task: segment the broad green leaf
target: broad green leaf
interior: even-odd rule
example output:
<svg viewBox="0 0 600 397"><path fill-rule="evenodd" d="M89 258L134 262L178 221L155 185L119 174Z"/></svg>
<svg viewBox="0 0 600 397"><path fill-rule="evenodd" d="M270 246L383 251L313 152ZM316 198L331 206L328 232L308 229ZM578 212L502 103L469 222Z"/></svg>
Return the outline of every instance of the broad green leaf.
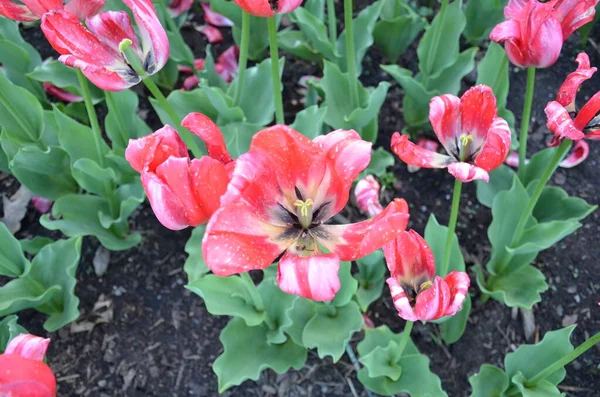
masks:
<svg viewBox="0 0 600 397"><path fill-rule="evenodd" d="M210 270L205 263L202 252L202 241L206 226L204 225L200 225L193 229L191 235L186 244L184 249L188 256L184 264L184 270L188 277L189 282L199 279L210 272Z"/></svg>
<svg viewBox="0 0 600 397"><path fill-rule="evenodd" d="M340 54L333 45L328 35L327 26L316 16L303 7L299 7L294 12L290 14L292 20L299 28L312 48L318 52L321 56L331 61L334 61L341 56Z"/></svg>
<svg viewBox="0 0 600 397"><path fill-rule="evenodd" d="M36 60L33 60L28 53L22 46L24 44L17 44L5 39L0 38L0 64L2 64L4 72L7 78L14 84L24 88L29 91L42 101L46 98L42 85L38 82L28 77L26 73L34 69L40 61L38 54ZM27 47L30 44L26 43Z"/></svg>
<svg viewBox="0 0 600 397"><path fill-rule="evenodd" d="M309 321L313 318L317 311L319 304L311 300L299 297L298 296L286 312L286 316L291 320L291 324L282 328L286 334L288 334L297 345L304 346L304 343L302 337L304 329Z"/></svg>
<svg viewBox="0 0 600 397"><path fill-rule="evenodd" d="M576 326L574 325L559 330L547 332L542 340L538 343L534 345L522 345L514 352L507 354L504 361L507 374L511 379L520 372L525 380L531 379L551 364L562 358L574 350L573 346L570 341L571 335ZM561 368L544 379L553 385L558 385L566 377L566 370Z"/></svg>
<svg viewBox="0 0 600 397"><path fill-rule="evenodd" d="M184 41L179 33L173 32L167 30L167 34L170 46L169 55L170 61L174 61L175 64L179 64L183 63L189 65L187 66L192 66L194 61L194 55L192 51L188 45Z"/></svg>
<svg viewBox="0 0 600 397"><path fill-rule="evenodd" d="M206 93L200 89L195 89L191 91L175 90L170 93L167 99L169 103L176 111L180 119L182 119L188 114L194 112L198 112L203 114L214 120L218 118L218 113L210 101ZM157 113L162 123L170 125L175 127L178 124L172 120L156 99L150 97L150 102Z"/></svg>
<svg viewBox="0 0 600 397"><path fill-rule="evenodd" d="M4 151L0 145L0 172L2 172L6 174L10 174L11 172L9 166L9 160L7 155ZM1 141L1 129L0 131L0 143Z"/></svg>
<svg viewBox="0 0 600 397"><path fill-rule="evenodd" d="M12 140L21 145L34 144L39 145L43 128L43 110L41 105L36 97L24 88L12 84L7 78L4 72L0 71L0 113L2 117L0 120L0 124L4 129L3 135L5 134Z"/></svg>
<svg viewBox="0 0 600 397"><path fill-rule="evenodd" d="M446 321L440 324L440 333L445 343L450 344L456 343L462 336L466 328L472 305L470 296L468 294L464 301L461 309L454 316L446 317Z"/></svg>
<svg viewBox="0 0 600 397"><path fill-rule="evenodd" d="M18 317L15 315L11 315L4 318L0 322L0 355L4 352L9 342L15 337L20 334L25 334L29 332L17 323Z"/></svg>
<svg viewBox="0 0 600 397"><path fill-rule="evenodd" d="M295 57L310 61L319 61L322 59L322 55L308 44L308 40L301 31L288 29L278 32L278 42L281 49L289 53Z"/></svg>
<svg viewBox="0 0 600 397"><path fill-rule="evenodd" d="M91 128L88 127L67 116L55 107L54 110L55 118L59 128L59 140L61 145L69 155L73 164L78 160L84 158L90 159L99 164L102 164L104 158L110 149L106 143L102 140L100 142L100 147L97 149Z"/></svg>
<svg viewBox="0 0 600 397"><path fill-rule="evenodd" d="M402 369L398 364L402 354L399 350L399 345L394 341L390 341L389 345L384 348L380 346L378 346L368 354L360 358L360 361L364 366L368 372L369 379L370 378L386 377L393 381L398 381L400 378L402 373Z"/></svg>
<svg viewBox="0 0 600 397"><path fill-rule="evenodd" d="M501 45L491 42L484 57L478 65L477 70L477 77L476 84L484 84L491 87L497 100L497 107L501 109L505 107L509 90L509 64L507 55ZM469 0L469 4L474 4L482 2L482 0Z"/></svg>
<svg viewBox="0 0 600 397"><path fill-rule="evenodd" d="M403 100L404 114L404 118L407 123L412 126L418 126L428 123L429 105L430 99L434 97L438 93L428 91L424 86L421 81L414 77L411 71L400 67L396 65L382 65L381 68L392 76L403 88L405 95Z"/></svg>
<svg viewBox="0 0 600 397"><path fill-rule="evenodd" d="M50 82L58 87L77 94L81 96L81 88L78 81L77 72L74 68L69 67L57 60L46 60L29 73L28 76L33 79L42 82ZM103 100L104 94L102 90L92 84L88 84L93 102L97 103Z"/></svg>
<svg viewBox="0 0 600 397"><path fill-rule="evenodd" d="M37 236L30 239L22 239L18 241L23 251L31 255L36 255L45 246L54 242L54 240L50 238L41 236Z"/></svg>
<svg viewBox="0 0 600 397"><path fill-rule="evenodd" d="M393 341L397 344L401 342L403 333L393 333L388 326L384 325L373 329L366 329L364 338L357 346L358 354L362 357L367 355L378 347L385 348ZM410 338L404 351L403 355L415 355L420 353Z"/></svg>
<svg viewBox="0 0 600 397"><path fill-rule="evenodd" d="M318 308L316 313L306 325L302 335L303 345L309 348L316 348L320 358L327 356L331 356L334 362L338 361L344 353L346 346L354 333L359 331L363 323L363 318L358 305L352 301L344 306L336 308L332 306L330 307L331 311L326 307L322 306Z"/></svg>
<svg viewBox="0 0 600 397"><path fill-rule="evenodd" d="M461 52L454 61L445 68L427 77L425 81L425 85L428 90L444 93L449 93L455 95L459 92L461 85L461 80L474 69L474 59L478 49L474 47Z"/></svg>
<svg viewBox="0 0 600 397"><path fill-rule="evenodd" d="M530 310L534 304L541 301L541 293L548 289L544 274L532 265L525 265L517 270L506 275L490 276L486 282L484 278L483 269L479 266L472 267L476 271L478 285L482 292L489 295L496 300L503 303L509 307L518 307Z"/></svg>
<svg viewBox="0 0 600 397"><path fill-rule="evenodd" d="M185 287L200 296L204 301L208 312L214 315L228 315L243 318L247 325L251 327L261 324L264 321L265 311L259 312L254 305L246 283L240 276L220 277L213 274L191 280Z"/></svg>
<svg viewBox="0 0 600 397"><path fill-rule="evenodd" d="M302 5L302 7L306 9L311 13L317 17L318 19L323 20L325 17L325 0L306 0Z"/></svg>
<svg viewBox="0 0 600 397"><path fill-rule="evenodd" d="M287 311L294 303L296 296L289 294L283 292L276 283L274 279L267 279L262 281L258 289L265 305L265 321L271 328L267 334L267 341L271 344L280 344L285 342L288 338L284 333L285 329L293 324L292 319L288 316Z"/></svg>
<svg viewBox="0 0 600 397"><path fill-rule="evenodd" d="M115 172L110 168L104 168L99 165L94 160L87 158L80 158L73 163L72 168L74 178L82 189L88 192L100 195L101 196L110 196L112 193L112 183L116 182L117 178Z"/></svg>
<svg viewBox="0 0 600 397"><path fill-rule="evenodd" d="M511 168L505 165L501 165L490 173L490 179L488 183L481 181L476 181L477 190L476 191L478 201L483 205L489 208L492 208L493 201L497 194L504 190L508 190L511 188L516 174Z"/></svg>
<svg viewBox="0 0 600 397"><path fill-rule="evenodd" d="M434 255L436 264L436 268L438 272L441 267L445 251L445 247L448 231L448 227L440 225L434 214L431 214L425 229L424 237L432 251ZM448 269L448 273L454 270L461 272L465 272L465 264L456 233L452 239ZM437 274L443 278L447 275L445 274Z"/></svg>
<svg viewBox="0 0 600 397"><path fill-rule="evenodd" d="M227 148L232 157L236 158L249 150L251 140L255 133L262 129L261 125L239 122L241 123L230 123L221 127L221 131L225 139Z"/></svg>
<svg viewBox="0 0 600 397"><path fill-rule="evenodd" d="M313 105L297 113L294 123L289 126L307 137L313 139L320 135L321 135L325 118L326 108Z"/></svg>
<svg viewBox="0 0 600 397"><path fill-rule="evenodd" d="M118 187L115 193L114 201L117 211L116 215L110 212L99 212L99 216L100 224L106 229L111 229L118 235L124 236L129 232L128 221L129 217L145 199L145 193L140 181L136 180L134 183L124 184ZM130 237L134 240L141 241L141 236L137 233Z"/></svg>
<svg viewBox="0 0 600 397"><path fill-rule="evenodd" d="M241 318L234 318L229 322L220 335L220 340L224 348L223 353L217 358L212 367L218 378L219 392L221 393L233 386L239 385L246 380L258 380L262 371L269 368L280 374L287 372L291 368L298 370L304 366L307 356L307 350L303 347L299 346L289 339L284 344L270 344L267 340L268 328L265 324L254 327L248 327Z"/></svg>
<svg viewBox="0 0 600 397"><path fill-rule="evenodd" d="M331 302L331 304L337 307L341 307L346 305L349 303L356 292L357 291L358 283L351 275L351 262L342 261L340 264L340 268L338 274L340 281L341 287L334 298Z"/></svg>
<svg viewBox="0 0 600 397"><path fill-rule="evenodd" d="M123 157L130 139L135 139L150 134L151 130L148 126L137 114L138 106L139 102L136 94L130 90L125 90L120 92L105 92L106 98L106 102L108 109L108 113L105 119L105 131L111 141L113 151Z"/></svg>
<svg viewBox="0 0 600 397"><path fill-rule="evenodd" d="M540 381L534 386L529 387L525 384L527 380L520 371L510 380L516 385L518 389L521 393L522 397L563 397L564 395L556 386L549 382L545 380Z"/></svg>
<svg viewBox="0 0 600 397"><path fill-rule="evenodd" d="M238 106L233 106L233 99L227 95L224 91L216 87L205 86L200 88L200 89L204 91L209 100L219 114L219 118L217 120L218 124L226 124L232 122L242 122L244 119L244 111Z"/></svg>
<svg viewBox="0 0 600 397"><path fill-rule="evenodd" d="M533 211L533 215L539 223L561 220L580 220L586 217L598 208L596 205L592 206L582 199L577 197L569 197L567 193L561 188L557 187L547 186L544 189Z"/></svg>
<svg viewBox="0 0 600 397"><path fill-rule="evenodd" d="M397 12L389 16L385 16L382 9L382 18L376 23L373 34L375 45L381 49L389 60L396 61L405 51L427 24L427 21L401 0L385 0L384 10L388 3L394 5Z"/></svg>
<svg viewBox="0 0 600 397"><path fill-rule="evenodd" d="M383 254L381 250L378 250L369 255L359 259L356 262L359 271L354 276L358 282L358 289L356 292L356 299L362 311L366 312L370 304L377 300L381 296L385 280L386 266L383 260Z"/></svg>
<svg viewBox="0 0 600 397"><path fill-rule="evenodd" d="M521 182L523 186L528 186L542 175L547 168L551 162L558 148L559 147L551 147L542 150L533 155L530 160L525 166L523 171L523 175L521 175Z"/></svg>
<svg viewBox="0 0 600 397"><path fill-rule="evenodd" d="M379 83L375 90L371 87L365 89L359 85L359 95L361 106L353 110L347 118L347 121L353 129L358 131L363 139L374 143L377 138L377 128L371 133L367 133L369 125L377 121L380 109L384 102L391 83L389 83L384 81Z"/></svg>
<svg viewBox="0 0 600 397"><path fill-rule="evenodd" d="M3 241L0 245L0 276L5 276L13 278L18 277L25 272L28 261L23 254L21 246L18 241L10 232L4 223L0 222L0 241Z"/></svg>
<svg viewBox="0 0 600 397"><path fill-rule="evenodd" d="M504 395L503 393L508 389L509 383L509 379L505 372L499 368L488 364L483 364L480 369L479 372L469 378L469 382L472 388L472 392L470 397L500 397Z"/></svg>
<svg viewBox="0 0 600 397"><path fill-rule="evenodd" d="M509 0L468 0L465 6L464 10L466 18L466 25L463 34L470 44L475 45L482 41L487 39L493 27L504 20L504 8Z"/></svg>
<svg viewBox="0 0 600 397"><path fill-rule="evenodd" d="M371 174L376 176L380 178L386 174L388 168L395 164L395 160L393 155L382 147L380 147L377 149L372 151L371 156L371 160L368 166L363 173L364 176Z"/></svg>
<svg viewBox="0 0 600 397"><path fill-rule="evenodd" d="M514 248L507 248L507 251L513 255L524 254L530 254L537 253L550 247L575 231L582 226L578 221L549 221L551 222L539 223L525 230L522 237L519 241L519 244Z"/></svg>

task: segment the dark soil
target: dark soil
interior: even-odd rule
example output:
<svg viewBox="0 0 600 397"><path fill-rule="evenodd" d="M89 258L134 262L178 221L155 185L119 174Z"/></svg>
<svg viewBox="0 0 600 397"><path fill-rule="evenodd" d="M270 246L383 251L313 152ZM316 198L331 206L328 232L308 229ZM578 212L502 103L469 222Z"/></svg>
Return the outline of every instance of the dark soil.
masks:
<svg viewBox="0 0 600 397"><path fill-rule="evenodd" d="M143 205L132 218L132 228L144 233L143 243L129 251L112 253L109 271L99 279L95 274L91 262L98 242L86 238L79 269L77 290L82 316L75 324L49 336L53 338L47 359L59 378L59 396L217 396L217 380L210 366L222 350L218 337L228 318L209 315L200 298L185 289L186 277L182 269L186 256L183 249L190 231L171 232L158 223L148 205ZM431 360L431 369L439 375L449 396L466 397L469 392L468 378L484 363L501 365L504 355L524 343L532 343L546 333L573 322L578 324L572 342L577 345L600 329L600 267L596 260L600 255L600 246L595 243L600 227L599 214L595 213L584 220L581 229L538 257L536 261L547 277L552 289L543 294L543 301L534 308L536 334L532 340L525 340L521 315L492 300L481 304L473 277L473 309L466 332L460 341L450 346L436 344L438 330L434 324L416 325L412 339ZM279 376L271 371L264 372L258 382L247 382L226 392L225 396L351 396L350 381L361 397L367 395L358 381L346 355L336 364L311 354L304 369ZM411 227L422 233L430 213L434 213L441 223L447 224L453 178L444 171L422 170L414 174L408 173L405 165L397 164L395 191L385 193L388 201L395 196L404 197L411 205ZM565 76L574 69L578 38L577 34L568 41L557 64L548 69L538 71L529 155L542 148L548 138L543 107L555 94ZM467 184L464 189L457 231L468 266L487 261L489 250L485 232L491 219L490 211L476 203L474 184ZM600 195L600 182L597 171L600 146L591 141L590 158L574 169L558 171L551 182L596 205ZM569 366L566 379L561 386L570 397L600 396L600 349L594 348ZM380 115L380 135L378 144L388 149L391 134L402 129L402 91L394 81ZM296 82L302 75L319 73L318 66L288 57L284 74L287 121L301 108ZM397 317L386 288L383 298L367 312L376 325L387 324L397 333L403 329L404 321ZM363 83L371 86L390 78L377 67L384 61L377 49L371 49L364 62ZM520 118L525 83L525 72L514 69L508 106ZM34 333L46 335L41 326L45 316L34 311L20 312L20 323ZM39 225L32 209L24 221L19 237L50 233ZM187 26L183 32L198 58L204 56L205 38ZM24 32L26 36L46 57L53 53L35 27ZM583 102L600 87L600 75L584 85L579 97ZM13 193L17 185L15 180L1 175L2 193ZM401 60L401 65L414 69L416 56L413 47ZM600 65L600 54L589 44L587 50L594 65ZM217 55L229 45L222 44L213 51ZM152 116L147 120L157 129L157 120ZM600 29L596 28L591 38L600 38ZM91 331L75 331L96 324Z"/></svg>

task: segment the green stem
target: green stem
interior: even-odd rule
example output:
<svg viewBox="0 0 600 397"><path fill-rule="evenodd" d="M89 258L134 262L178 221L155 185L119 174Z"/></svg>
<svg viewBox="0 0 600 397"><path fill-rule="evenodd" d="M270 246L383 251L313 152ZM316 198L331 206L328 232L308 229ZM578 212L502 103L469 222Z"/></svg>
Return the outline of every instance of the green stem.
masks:
<svg viewBox="0 0 600 397"><path fill-rule="evenodd" d="M567 139L564 139L558 148L552 160L549 164L540 178L535 190L530 199L528 204L515 229L511 243L508 247L515 248L515 244L518 244L524 232L525 227L545 187L561 160L571 147L571 141ZM499 273L502 273L506 268L513 256L507 252L499 268Z"/></svg>
<svg viewBox="0 0 600 397"><path fill-rule="evenodd" d="M78 80L81 90L92 131L92 134L96 150L101 167L104 167L104 155L102 151L102 137L99 123L92 99L90 90L87 79L83 74L80 69L76 69Z"/></svg>
<svg viewBox="0 0 600 397"><path fill-rule="evenodd" d="M600 332L599 332L584 342L571 352L560 359L551 364L528 381L525 384L526 387L531 387L535 386L538 382L546 378L558 370L562 368L577 358L598 343L600 343Z"/></svg>
<svg viewBox="0 0 600 397"><path fill-rule="evenodd" d="M246 284L247 289L251 296L255 308L257 312L264 312L265 308L264 307L263 301L254 282L251 278L248 272L239 273L242 279Z"/></svg>
<svg viewBox="0 0 600 397"><path fill-rule="evenodd" d="M359 101L358 84L356 74L356 69L355 46L353 28L353 0L344 0L344 19L346 35L346 47L347 69L351 86L351 98L354 109L359 106Z"/></svg>
<svg viewBox="0 0 600 397"><path fill-rule="evenodd" d="M245 74L247 67L248 53L249 49L250 27L250 14L243 10L242 11L242 28L239 61L239 65L236 86L236 90L234 100L234 106L238 105L241 98L245 78Z"/></svg>
<svg viewBox="0 0 600 397"><path fill-rule="evenodd" d="M446 238L445 248L443 260L439 272L440 277L445 277L447 273L450 258L452 243L455 232L459 210L462 187L462 182L457 179L455 181L452 202L450 217L448 227L448 232Z"/></svg>
<svg viewBox="0 0 600 397"><path fill-rule="evenodd" d="M527 146L528 134L530 123L533 98L535 83L535 77L536 67L529 67L527 70L527 82L524 105L522 114L521 127L519 142L519 166L518 171L519 177L522 177L524 171L527 152Z"/></svg>
<svg viewBox="0 0 600 397"><path fill-rule="evenodd" d="M276 116L276 120L277 124L285 124L281 87L281 82L279 68L279 55L277 33L277 28L276 17L271 18L267 18L268 24L269 38L273 85Z"/></svg>
<svg viewBox="0 0 600 397"><path fill-rule="evenodd" d="M410 335L414 324L415 323L411 321L407 321L404 330L402 334L402 338L400 342L399 349L399 355L397 356L401 356L405 349L410 339Z"/></svg>
<svg viewBox="0 0 600 397"><path fill-rule="evenodd" d="M175 127L179 132L182 139L196 158L202 157L203 153L196 143L193 134L185 128L181 127L181 120L174 108L169 103L158 87L150 77L142 79L144 83L153 96L167 113L171 119Z"/></svg>
<svg viewBox="0 0 600 397"><path fill-rule="evenodd" d="M336 44L337 34L337 20L335 12L335 7L334 0L327 0L328 23L328 28L330 40L335 49Z"/></svg>

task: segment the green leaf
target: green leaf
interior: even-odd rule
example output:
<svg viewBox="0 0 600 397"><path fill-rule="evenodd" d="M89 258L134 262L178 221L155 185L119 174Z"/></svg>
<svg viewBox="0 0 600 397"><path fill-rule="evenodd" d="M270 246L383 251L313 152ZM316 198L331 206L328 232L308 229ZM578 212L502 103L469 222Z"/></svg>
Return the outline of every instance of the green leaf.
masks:
<svg viewBox="0 0 600 397"><path fill-rule="evenodd" d="M117 181L117 177L114 171L110 168L104 168L97 164L94 160L87 158L81 158L76 160L72 166L73 176L81 188L88 192L104 196L104 195L108 196L112 194L110 190L110 184Z"/></svg>
<svg viewBox="0 0 600 397"><path fill-rule="evenodd" d="M224 348L223 352L213 364L213 370L218 375L219 392L221 393L233 386L239 385L246 380L258 380L262 371L269 368L280 374L287 372L291 368L298 370L304 366L307 356L307 350L288 339L284 344L271 344L267 342L268 326L248 327L241 318L233 318L222 331L220 338Z"/></svg>
<svg viewBox="0 0 600 397"><path fill-rule="evenodd" d="M167 99L169 104L175 109L180 119L182 119L188 114L194 112L198 112L203 114L214 120L216 120L218 116L218 112L212 104L204 90L199 89L195 89L191 91L175 90L171 92ZM155 110L158 114L160 119L163 124L168 124L173 126L177 125L168 115L166 111L162 107L154 98L150 98L150 102Z"/></svg>
<svg viewBox="0 0 600 397"><path fill-rule="evenodd" d="M244 111L238 106L233 106L233 100L231 97L227 96L225 92L219 88L207 86L199 88L204 91L209 100L219 114L219 124L225 124L231 122L240 122L244 120Z"/></svg>
<svg viewBox="0 0 600 397"><path fill-rule="evenodd" d="M118 92L106 92L106 101L108 109L108 113L105 119L105 131L111 142L113 151L123 157L130 139L136 139L149 134L152 132L148 126L137 114L139 102L138 97L131 89Z"/></svg>
<svg viewBox="0 0 600 397"><path fill-rule="evenodd" d="M392 76L403 88L405 95L403 100L404 114L404 118L407 124L411 126L420 126L428 123L429 105L430 99L434 97L438 93L428 91L423 84L419 80L415 78L410 70L402 68L396 65L382 65L381 68Z"/></svg>
<svg viewBox="0 0 600 397"><path fill-rule="evenodd" d="M210 270L205 263L202 252L202 241L206 226L204 225L200 225L193 229L191 235L186 244L184 249L188 256L184 264L184 270L188 277L189 282L199 279L210 272Z"/></svg>
<svg viewBox="0 0 600 397"><path fill-rule="evenodd" d="M533 155L530 160L525 166L523 171L523 175L520 176L523 186L529 186L531 182L532 182L539 178L547 168L552 160L555 154L559 147L551 147L542 150Z"/></svg>
<svg viewBox="0 0 600 397"><path fill-rule="evenodd" d="M372 151L371 158L369 165L363 173L364 176L371 174L376 176L380 178L386 174L388 168L395 164L395 160L392 154L386 150L382 146L377 149Z"/></svg>
<svg viewBox="0 0 600 397"><path fill-rule="evenodd" d="M397 334L393 332L385 325L374 328L366 329L364 338L357 346L357 351L361 357L366 356L378 347L385 348L393 341L399 345L402 339L402 333ZM403 355L413 355L420 353L410 338L404 351Z"/></svg>
<svg viewBox="0 0 600 397"><path fill-rule="evenodd" d="M436 264L436 269L441 269L443 259L445 252L445 247L448 231L448 227L440 225L434 214L431 214L425 229L424 237L431 249L434 255ZM448 273L454 270L461 272L465 272L465 264L456 233L452 240L451 247L448 270ZM447 275L437 274L443 278Z"/></svg>
<svg viewBox="0 0 600 397"><path fill-rule="evenodd" d="M278 42L281 49L289 53L295 57L310 61L319 61L322 59L322 55L308 44L308 40L301 31L288 29L278 32Z"/></svg>
<svg viewBox="0 0 600 397"><path fill-rule="evenodd" d="M83 96L77 75L77 71L73 68L67 66L57 60L46 60L27 75L33 79L42 82L49 82L68 91ZM101 102L104 97L104 92L93 84L89 84L90 92L92 96L92 101L95 103Z"/></svg>
<svg viewBox="0 0 600 397"><path fill-rule="evenodd" d="M533 215L539 223L563 220L580 220L586 217L598 208L596 205L592 206L582 199L577 197L569 197L567 193L562 189L558 187L547 186L544 189L533 211Z"/></svg>
<svg viewBox="0 0 600 397"><path fill-rule="evenodd" d="M522 397L560 397L564 396L556 386L551 383L547 381L543 380L539 382L534 386L529 387L525 385L527 380L520 371L510 380L515 384L522 395Z"/></svg>
<svg viewBox="0 0 600 397"><path fill-rule="evenodd" d="M508 190L511 188L516 174L511 168L505 165L501 165L490 173L490 179L488 183L481 181L476 181L477 190L476 192L478 201L483 205L489 208L492 208L493 201L497 194L504 190Z"/></svg>
<svg viewBox="0 0 600 397"><path fill-rule="evenodd" d="M469 378L469 382L472 388L472 392L470 397L500 397L504 396L504 392L508 389L509 383L508 377L504 371L494 366L487 364L483 364L480 369L479 372Z"/></svg>
<svg viewBox="0 0 600 397"><path fill-rule="evenodd" d="M316 348L320 359L330 355L335 363L338 361L344 353L346 346L354 333L359 331L363 323L362 315L358 306L355 302L351 301L347 305L335 308L333 313L330 313L327 307L322 306L318 308L316 313L306 325L302 335L303 345L309 348Z"/></svg>
<svg viewBox="0 0 600 397"><path fill-rule="evenodd" d="M271 344L280 344L285 342L288 338L284 333L285 329L294 323L287 314L287 310L292 306L297 297L283 292L276 283L274 279L267 279L262 281L258 289L265 305L266 313L266 323L270 325L270 329L267 335L267 341Z"/></svg>
<svg viewBox="0 0 600 397"><path fill-rule="evenodd" d="M13 278L18 277L23 274L26 269L28 262L23 253L19 242L10 232L4 223L0 221L0 241L3 241L0 245L0 276L5 276Z"/></svg>
<svg viewBox="0 0 600 397"><path fill-rule="evenodd" d="M515 352L507 354L504 361L507 374L511 379L520 372L525 379L531 379L551 364L562 358L574 350L573 346L570 341L571 335L576 326L574 325L555 331L550 331L545 334L543 339L538 343L534 345L521 345ZM544 379L553 385L558 385L566 377L566 370L561 368Z"/></svg>
<svg viewBox="0 0 600 397"><path fill-rule="evenodd" d="M334 298L331 302L331 304L337 307L341 307L346 305L349 303L356 292L357 291L358 283L351 275L351 262L342 261L340 264L340 268L338 274L340 281L341 287Z"/></svg>
<svg viewBox="0 0 600 397"><path fill-rule="evenodd" d="M55 119L59 128L58 138L61 145L69 155L73 164L78 160L84 158L90 159L99 164L102 163L103 159L110 150L107 144L102 140L99 150L96 148L96 144L94 140L92 130L88 127L67 116L55 107L54 110Z"/></svg>
<svg viewBox="0 0 600 397"><path fill-rule="evenodd" d="M23 251L24 251L31 255L36 255L45 246L54 242L54 240L47 237L37 236L30 239L25 239L19 240L20 245Z"/></svg>
<svg viewBox="0 0 600 397"><path fill-rule="evenodd" d="M368 354L360 358L360 361L368 371L368 376L371 378L386 377L393 381L397 381L400 379L402 372L402 368L398 365L402 352L399 351L399 345L394 341L390 341L389 345L384 348L378 346Z"/></svg>
<svg viewBox="0 0 600 397"><path fill-rule="evenodd" d="M313 105L297 113L294 123L289 126L312 140L322 133L325 116L327 108L321 107L321 108L317 105Z"/></svg>
<svg viewBox="0 0 600 397"><path fill-rule="evenodd" d="M571 234L576 230L582 226L578 221L549 221L551 222L539 223L525 230L522 237L519 241L518 247L512 248L507 248L507 251L513 255L532 254L537 253L550 247L567 236Z"/></svg>
<svg viewBox="0 0 600 397"><path fill-rule="evenodd" d="M484 278L483 269L479 266L472 267L476 271L478 285L482 292L487 294L496 300L503 303L509 307L519 307L525 309L531 310L532 306L541 301L541 293L548 289L544 274L532 265L525 265L515 271L505 275L491 275L486 282Z"/></svg>
<svg viewBox="0 0 600 397"><path fill-rule="evenodd" d="M169 55L170 60L176 64L183 63L187 64L188 66L192 66L194 61L194 55L192 51L188 45L184 41L181 37L179 33L168 31L167 30L167 34L170 46Z"/></svg>
<svg viewBox="0 0 600 397"><path fill-rule="evenodd" d="M377 300L381 296L384 284L385 278L386 267L383 261L383 254L381 250L378 250L369 255L359 259L356 262L359 272L354 275L358 282L358 289L356 292L356 299L362 311L366 312L370 304Z"/></svg>
<svg viewBox="0 0 600 397"><path fill-rule="evenodd" d="M508 0L469 0L465 6L464 10L466 17L466 26L463 34L470 44L475 45L482 41L487 39L493 27L504 20L504 16L503 12Z"/></svg>
<svg viewBox="0 0 600 397"><path fill-rule="evenodd" d="M461 80L474 69L474 59L478 49L474 47L461 52L450 65L434 74L426 77L425 83L426 89L442 93L448 93L456 95L459 91L461 86Z"/></svg>
<svg viewBox="0 0 600 397"><path fill-rule="evenodd" d="M444 341L448 344L456 343L462 336L466 328L472 305L470 296L467 295L463 303L462 309L453 316L447 318L447 320L440 324L440 333Z"/></svg>
<svg viewBox="0 0 600 397"><path fill-rule="evenodd" d="M484 57L478 65L477 70L477 76L476 85L483 84L491 87L497 100L497 107L500 109L505 108L509 89L509 65L508 58L502 46L496 43L491 42ZM470 0L467 7L472 4L481 3L481 0Z"/></svg>
<svg viewBox="0 0 600 397"><path fill-rule="evenodd" d="M251 327L261 324L264 320L265 312L259 312L255 307L247 286L244 280L238 276L220 277L213 274L191 280L185 287L203 298L208 312L214 315L228 315L243 318L247 325Z"/></svg>
<svg viewBox="0 0 600 397"><path fill-rule="evenodd" d="M399 0L388 0L383 3L391 3L395 5L396 12L388 18L382 14L381 20L376 23L373 33L375 45L380 48L388 59L395 62L405 51L427 24L427 21L419 15L406 4Z"/></svg>
<svg viewBox="0 0 600 397"><path fill-rule="evenodd" d="M37 98L24 88L12 84L7 78L4 72L0 72L0 113L2 116L0 124L4 129L3 135L5 134L12 140L22 145L33 144L39 144L43 128L43 110Z"/></svg>
<svg viewBox="0 0 600 397"><path fill-rule="evenodd" d="M305 298L297 297L286 312L286 316L290 319L291 323L288 326L282 327L283 331L291 337L295 344L302 346L304 346L303 337L303 332L306 325L315 315L319 306L316 302Z"/></svg>
<svg viewBox="0 0 600 397"><path fill-rule="evenodd" d="M252 138L256 132L262 129L261 125L239 122L241 123L230 123L221 127L221 131L225 139L227 148L231 156L235 158L239 157L241 154L246 153L249 149Z"/></svg>
<svg viewBox="0 0 600 397"><path fill-rule="evenodd" d="M11 315L4 318L0 322L0 354L4 352L9 342L15 337L20 334L26 334L29 332L17 323L18 317L15 315Z"/></svg>
<svg viewBox="0 0 600 397"><path fill-rule="evenodd" d="M228 85L220 75L216 71L214 58L212 52L212 47L209 43L206 47L205 52L206 53L204 65L202 69L199 74L207 82L209 87L217 87L226 90Z"/></svg>
<svg viewBox="0 0 600 397"><path fill-rule="evenodd" d="M294 12L290 14L292 21L297 25L309 44L316 52L330 61L334 61L341 56L340 54L333 45L328 35L327 28L323 22L316 16L303 7L299 7Z"/></svg>

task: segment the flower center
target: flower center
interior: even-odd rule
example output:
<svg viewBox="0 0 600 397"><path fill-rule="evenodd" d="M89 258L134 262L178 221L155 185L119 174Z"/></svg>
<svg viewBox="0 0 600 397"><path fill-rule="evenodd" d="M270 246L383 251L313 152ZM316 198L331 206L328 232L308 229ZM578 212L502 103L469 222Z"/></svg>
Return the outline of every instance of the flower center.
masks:
<svg viewBox="0 0 600 397"><path fill-rule="evenodd" d="M419 281L414 280L409 284L403 284L403 288L411 304L414 305L419 294L433 286L433 282L430 280L425 281L419 284Z"/></svg>
<svg viewBox="0 0 600 397"><path fill-rule="evenodd" d="M146 71L140 59L133 49L132 46L133 42L129 39L123 39L119 45L119 49L127 63L134 72L141 76L145 75Z"/></svg>
<svg viewBox="0 0 600 397"><path fill-rule="evenodd" d="M306 229L312 224L313 214L313 209L314 203L312 199L309 198L303 201L299 199L295 201L294 206L297 208L296 213L299 222L302 227Z"/></svg>
<svg viewBox="0 0 600 397"><path fill-rule="evenodd" d="M461 161L466 161L470 158L471 152L471 148L473 140L473 136L472 136L468 134L461 134L460 138L459 159Z"/></svg>

